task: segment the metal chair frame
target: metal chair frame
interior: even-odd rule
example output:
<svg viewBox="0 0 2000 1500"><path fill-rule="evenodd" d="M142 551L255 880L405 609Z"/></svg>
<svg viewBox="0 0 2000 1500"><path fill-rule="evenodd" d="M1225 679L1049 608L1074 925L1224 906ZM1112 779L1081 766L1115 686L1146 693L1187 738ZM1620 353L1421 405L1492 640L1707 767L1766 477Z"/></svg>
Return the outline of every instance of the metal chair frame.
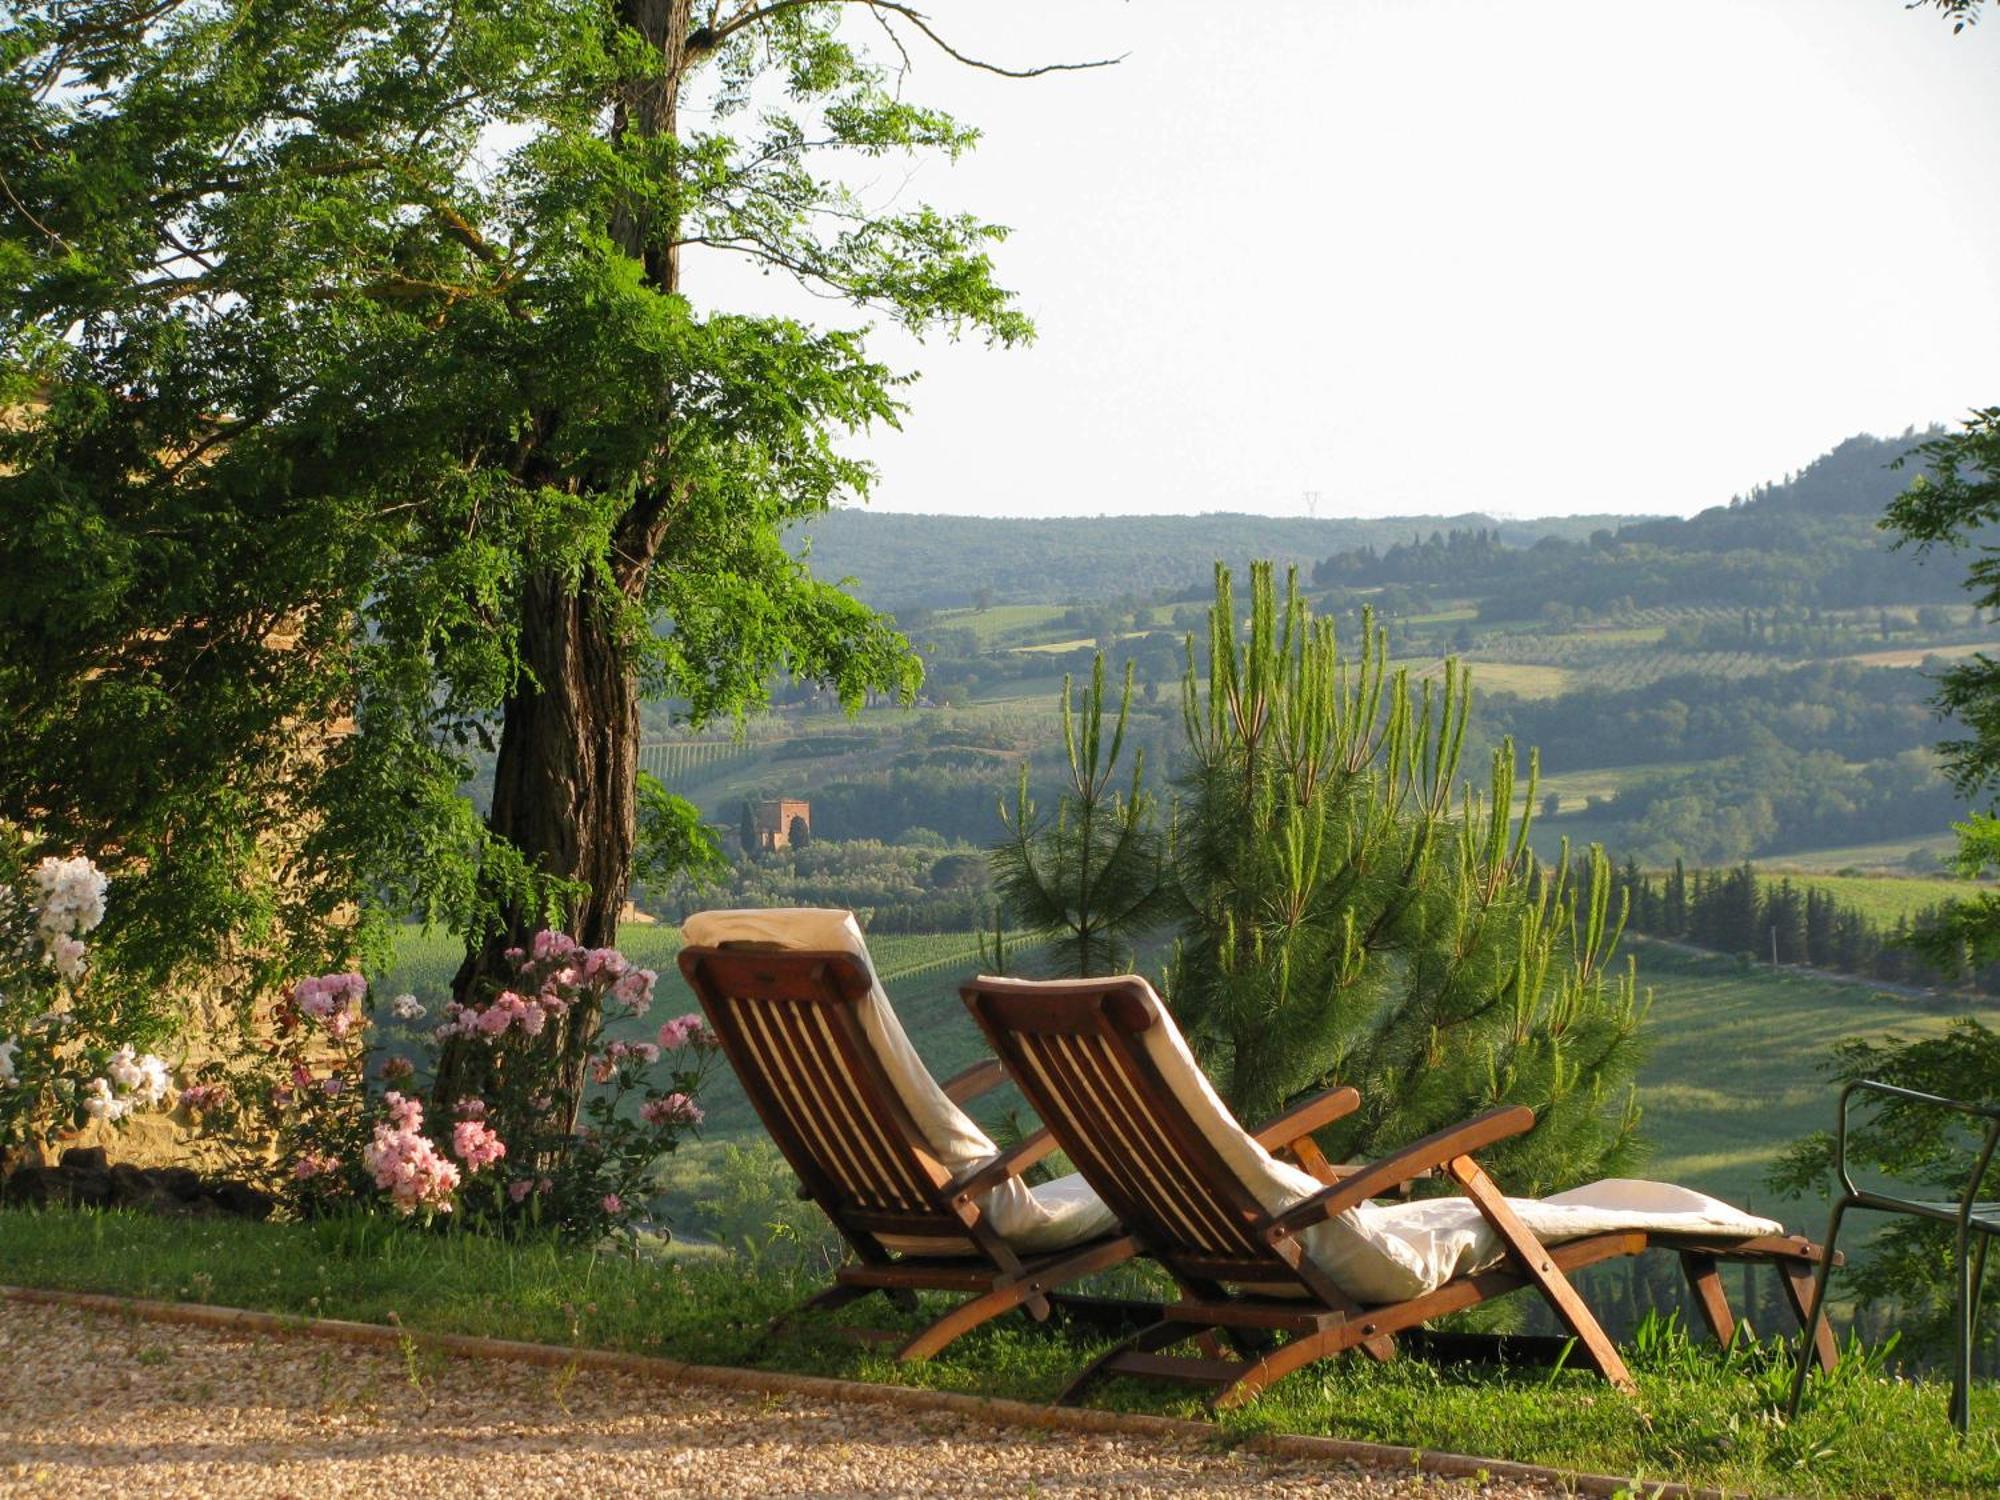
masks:
<svg viewBox="0 0 2000 1500"><path fill-rule="evenodd" d="M1980 1200L1978 1194L2000 1141L2000 1105L1979 1104L1941 1097L1873 1080L1854 1080L1841 1091L1836 1133L1836 1165L1843 1192L1833 1207L1824 1244L1827 1253L1817 1268L1809 1326L1816 1324L1824 1305L1836 1241L1845 1213L1854 1208L1922 1218L1954 1227L1957 1266L1955 1348L1949 1419L1959 1434L1968 1431L1972 1354L1987 1251L1992 1238L2000 1235L2000 1200ZM1862 1189L1856 1186L1846 1161L1850 1102L1860 1092L1940 1108L1988 1122L1979 1154L1964 1191L1957 1200L1920 1200ZM1796 1419L1809 1370L1809 1344L1801 1353L1790 1396L1787 1415Z"/></svg>

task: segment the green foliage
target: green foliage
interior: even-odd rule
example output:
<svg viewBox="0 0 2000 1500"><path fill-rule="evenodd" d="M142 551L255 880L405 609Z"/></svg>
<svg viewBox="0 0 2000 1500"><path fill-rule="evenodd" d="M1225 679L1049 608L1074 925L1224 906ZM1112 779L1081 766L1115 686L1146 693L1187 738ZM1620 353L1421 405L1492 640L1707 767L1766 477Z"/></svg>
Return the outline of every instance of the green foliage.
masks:
<svg viewBox="0 0 2000 1500"><path fill-rule="evenodd" d="M1862 1095L1846 1142L1850 1170L1889 1177L1906 1196L1957 1201L1968 1188L1985 1122L1912 1101ZM1897 1215L1886 1220L1861 1261L1843 1274L1842 1287L1907 1335L1912 1347L1940 1352L1951 1347L1956 1274L1952 1228ZM1956 1019L1943 1035L1921 1038L1849 1038L1835 1047L1825 1070L1836 1083L1870 1079L1950 1099L1987 1104L2000 1103L2000 1035L1974 1017ZM1795 1141L1771 1175L1771 1186L1790 1197L1835 1192L1835 1139L1829 1130ZM2000 1264L1988 1264L1980 1310L1981 1371L1991 1373L2000 1366L1991 1341L2000 1334Z"/></svg>
<svg viewBox="0 0 2000 1500"><path fill-rule="evenodd" d="M702 820L698 806L668 791L656 778L641 769L638 775L638 837L633 876L659 890L670 891L683 902L725 879L731 867L716 834Z"/></svg>
<svg viewBox="0 0 2000 1500"><path fill-rule="evenodd" d="M657 7L590 0L334 0L306 7L176 0L145 7L64 1L14 7L0 91L0 601L0 691L11 729L0 751L0 809L102 859L127 894L106 947L159 980L228 945L277 972L382 947L389 921L413 909L462 931L557 911L578 894L573 871L490 832L460 790L503 709L600 685L531 666L531 633L573 607L580 639L612 642L607 678L679 700L695 724L756 708L776 672L825 683L851 706L873 689L910 693L918 672L900 636L784 550L782 528L868 486L869 470L839 450L841 434L898 418L904 378L870 357L862 333L773 315L703 311L678 284L683 247L740 255L901 326L1017 343L1031 331L992 272L997 226L915 204L883 211L857 198L842 161L965 150L972 132L917 102L855 40L880 29L837 6L723 7L687 37L659 34ZM579 848L632 833L594 823L571 831ZM526 734L512 741L528 766L549 744ZM680 103L703 107L700 127L676 128ZM630 734L617 713L585 733Z"/></svg>
<svg viewBox="0 0 2000 1500"><path fill-rule="evenodd" d="M1183 699L1188 747L1174 869L1184 916L1169 998L1232 1106L1247 1119L1263 1118L1296 1094L1340 1081L1361 1089L1363 1110L1336 1130L1342 1154L1368 1156L1500 1103L1525 1102L1538 1111L1537 1130L1497 1161L1513 1185L1532 1192L1606 1173L1629 1157L1637 1114L1622 1097L1637 1065L1641 1008L1633 975L1610 969L1623 915L1610 911L1608 879L1580 892L1563 861L1544 871L1527 846L1528 812L1515 819L1516 775L1511 742L1493 753L1488 795L1461 789L1457 777L1471 689L1453 663L1437 685L1390 670L1380 632L1365 631L1357 658L1343 658L1330 623L1313 618L1292 579L1281 601L1269 566L1254 567L1246 637L1226 569L1219 569L1203 684L1191 650ZM1593 848L1589 867L1601 878L1604 856ZM1532 758L1524 806L1534 802Z"/></svg>
<svg viewBox="0 0 2000 1500"><path fill-rule="evenodd" d="M994 886L1012 919L1047 942L1058 972L1080 976L1115 973L1131 965L1135 937L1157 923L1165 910L1167 892L1161 840L1154 826L1152 799L1144 787L1144 750L1135 753L1129 789L1122 795L1111 788L1124 743L1134 681L1128 666L1108 747L1104 735L1104 659L1098 654L1080 714L1070 679L1063 684L1061 729L1068 774L1053 819L1039 811L1031 796L1028 767L1024 766L1011 812L1003 801L999 811L1008 836L991 852Z"/></svg>

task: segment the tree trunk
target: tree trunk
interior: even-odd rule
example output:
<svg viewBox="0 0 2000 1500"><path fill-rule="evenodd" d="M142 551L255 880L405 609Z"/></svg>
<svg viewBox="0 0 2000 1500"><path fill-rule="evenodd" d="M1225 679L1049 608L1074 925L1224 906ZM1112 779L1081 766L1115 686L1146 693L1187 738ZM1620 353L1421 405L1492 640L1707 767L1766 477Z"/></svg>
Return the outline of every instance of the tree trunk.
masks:
<svg viewBox="0 0 2000 1500"><path fill-rule="evenodd" d="M636 837L636 779L640 738L639 689L628 649L617 634L621 607L642 597L677 494L671 481L635 498L613 538L614 595L589 572L574 589L554 575L536 575L523 588L521 628L523 679L504 705L489 828L514 845L534 870L586 886L569 911L565 931L590 948L615 945L617 917L627 897ZM665 69L622 90L613 103L612 134L671 135L677 128L678 93L686 70L709 43L692 32L692 0L619 0L620 18L659 50ZM524 945L542 925L540 912L510 909L502 932L470 947L452 987L460 1004L485 999L506 976L505 948ZM582 1099L588 1038L598 1018L579 1009L543 1033L543 1044L556 1049L559 1098L573 1130ZM644 265L647 278L662 293L679 289L679 253L675 238L620 212L610 227L615 240ZM480 1093L486 1082L488 1049L454 1040L441 1053L433 1095L434 1107L444 1120L457 1099ZM661 391L663 430L672 394Z"/></svg>
<svg viewBox="0 0 2000 1500"><path fill-rule="evenodd" d="M571 905L565 930L588 947L612 946L629 883L636 835L636 778L640 728L638 685L626 650L616 637L615 601L602 598L588 583L574 591L560 578L541 574L525 586L521 644L526 673L518 691L505 702L489 827L516 847L532 868L588 887ZM542 925L539 912L510 910L505 929L470 950L453 983L460 1002L487 998L509 973L503 950L527 944ZM485 1047L453 1042L440 1059L435 1098L440 1111L484 1086ZM580 1010L543 1035L560 1052L559 1085L573 1112L580 1100L585 1062L582 1046L597 1018Z"/></svg>

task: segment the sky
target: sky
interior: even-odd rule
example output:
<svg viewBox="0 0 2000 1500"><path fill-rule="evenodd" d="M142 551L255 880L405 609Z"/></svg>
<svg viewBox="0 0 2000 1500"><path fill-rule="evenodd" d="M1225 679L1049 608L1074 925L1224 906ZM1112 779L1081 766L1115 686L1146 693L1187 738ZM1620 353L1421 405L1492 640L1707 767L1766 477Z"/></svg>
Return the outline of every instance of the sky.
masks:
<svg viewBox="0 0 2000 1500"><path fill-rule="evenodd" d="M1013 66L1120 56L1116 67L1012 81L962 67L913 39L906 92L981 127L982 145L959 163L889 163L861 184L872 202L969 210L1013 229L995 261L1039 329L1033 346L1008 350L879 331L877 354L920 375L901 432L876 431L851 445L879 468L876 510L1030 516L1239 511L1317 515L1691 513L1794 471L1856 431L1887 435L2000 402L2000 297L1991 260L2000 222L2000 13L1964 34L1898 0L1682 0L1644 5L1587 0L936 0L924 12L957 48ZM769 305L772 285L712 259L688 263L688 290L719 305ZM816 320L853 322L823 303L806 303Z"/></svg>

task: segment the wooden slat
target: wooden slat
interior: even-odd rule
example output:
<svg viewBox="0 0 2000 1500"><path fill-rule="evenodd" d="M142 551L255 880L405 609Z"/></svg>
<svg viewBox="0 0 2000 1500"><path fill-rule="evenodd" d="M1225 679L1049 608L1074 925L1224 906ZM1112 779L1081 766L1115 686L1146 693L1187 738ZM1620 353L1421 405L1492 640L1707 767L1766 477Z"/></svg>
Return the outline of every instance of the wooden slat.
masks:
<svg viewBox="0 0 2000 1500"><path fill-rule="evenodd" d="M1247 1366L1243 1361L1182 1357L1156 1353L1134 1351L1118 1355L1106 1365L1107 1372L1190 1384L1227 1385L1241 1375Z"/></svg>

